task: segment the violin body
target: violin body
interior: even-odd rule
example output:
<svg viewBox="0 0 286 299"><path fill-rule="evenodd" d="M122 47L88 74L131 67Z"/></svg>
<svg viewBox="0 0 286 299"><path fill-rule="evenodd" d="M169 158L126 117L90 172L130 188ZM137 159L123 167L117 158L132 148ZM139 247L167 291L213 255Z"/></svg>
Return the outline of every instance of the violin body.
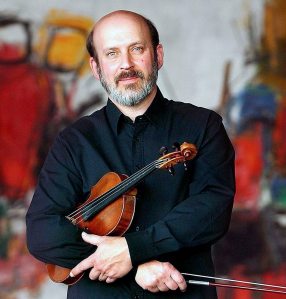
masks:
<svg viewBox="0 0 286 299"><path fill-rule="evenodd" d="M69 276L71 269L52 264L46 264L47 271L49 276L51 280L57 283L63 283L68 285L72 285L79 281L82 277L84 274L85 273L81 273L80 275L73 277L71 277Z"/></svg>
<svg viewBox="0 0 286 299"><path fill-rule="evenodd" d="M121 196L99 212L92 219L86 220L80 215L77 226L82 229L90 233L102 236L107 235L121 236L127 231L131 224L134 216L135 210L137 189L133 188ZM128 176L118 174L114 172L109 172L102 177L97 184L92 187L89 197L83 205L92 202L96 202L96 199L122 182ZM49 277L55 282L60 282L71 285L77 282L84 275L82 274L75 277L69 277L70 269L51 264L46 264Z"/></svg>
<svg viewBox="0 0 286 299"><path fill-rule="evenodd" d="M135 210L137 188L132 189L118 198L98 213L90 220L83 220L77 224L82 229L90 233L103 236L106 235L121 236L126 232L130 225L133 219ZM120 175L114 172L111 172L104 175L95 186L92 187L90 195L86 202L87 203L92 201L100 196L113 188L123 181L128 176L124 175Z"/></svg>

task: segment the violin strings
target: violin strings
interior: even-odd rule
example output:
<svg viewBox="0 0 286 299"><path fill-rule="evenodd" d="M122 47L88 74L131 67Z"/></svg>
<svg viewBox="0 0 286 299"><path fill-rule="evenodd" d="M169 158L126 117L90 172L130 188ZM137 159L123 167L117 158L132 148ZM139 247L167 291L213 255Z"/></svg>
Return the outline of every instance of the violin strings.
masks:
<svg viewBox="0 0 286 299"><path fill-rule="evenodd" d="M125 187L125 183L126 185L128 184L136 179L141 176L141 171L144 175L144 172L146 172L150 169L147 168L155 166L155 168L154 170L169 160L168 158L164 158L163 160L162 158L157 160L156 160L147 165L132 175L117 185L105 193L99 196L98 199L97 201L96 199L96 204L103 196L107 195L108 197L109 193L110 193L114 191L117 192L120 188L121 186ZM85 209L90 207L94 202L94 200L93 200L81 205L81 207L80 208L71 213L67 216L66 217L70 219L71 218L85 210ZM118 188L117 190L115 189Z"/></svg>
<svg viewBox="0 0 286 299"><path fill-rule="evenodd" d="M154 170L155 169L159 166L167 161L169 159L166 159L162 160L157 160L153 162L152 162L137 172L133 175L126 179L116 186L99 197L96 201L94 200L85 204L78 209L67 216L68 219L72 220L72 222L80 223L83 219L81 221L77 222L77 221L81 216L83 217L86 213L96 209L96 207L97 207L111 196L117 192L124 189L129 184L133 181L137 180L141 175L150 170L155 166ZM82 215L79 213L83 212L83 214Z"/></svg>
<svg viewBox="0 0 286 299"><path fill-rule="evenodd" d="M88 206L88 211L86 208L82 215L84 217L88 212L92 212L95 211L98 206L105 201L108 201L109 198L117 192L122 191L123 191L125 187L133 181L136 181L139 177L140 179L139 171L132 176L131 176L129 180L127 179L123 181L123 182L115 186L115 187L104 194L95 201L96 200L91 201ZM154 165L155 166L154 171L156 168L158 163L156 161L148 165L148 167L145 167L145 172L147 172L147 170L153 170ZM83 217L81 220L77 222L77 224L83 221L84 221ZM79 215L76 220L77 220L81 217Z"/></svg>
<svg viewBox="0 0 286 299"><path fill-rule="evenodd" d="M125 180L121 183L119 184L115 186L115 187L98 197L97 200L94 199L78 209L77 211L76 209L76 213L73 213L72 217L75 221L82 216L84 216L86 213L91 211L92 209L97 207L98 206L107 199L122 188L127 184L126 180ZM150 163L146 168L145 166L146 169L154 165L150 165ZM138 174L137 172L136 175Z"/></svg>
<svg viewBox="0 0 286 299"><path fill-rule="evenodd" d="M94 199L86 203L73 212L66 217L68 217L74 220L78 220L75 218L77 215L82 216L81 212L82 213L89 211L90 207L91 208L94 201ZM99 196L95 203L99 204L100 203L103 198L103 201L105 197L110 195L114 191L116 192L117 189L120 184L118 185L117 185L113 188L109 190L105 193ZM146 166L146 169L149 165L150 166L150 164ZM125 181L126 180L122 181L125 182Z"/></svg>
<svg viewBox="0 0 286 299"><path fill-rule="evenodd" d="M88 212L92 212L95 211L98 206L105 201L106 201L113 195L117 192L124 190L124 189L130 182L134 181L138 178L140 177L141 173L147 172L147 170L151 170L155 166L156 168L156 161L155 161L143 168L144 171L139 171L132 176L131 176L129 180L127 179L123 181L119 184L99 197L97 200L93 200L86 205L84 209L81 209L81 211L85 211L82 214L75 218L73 217L75 224L79 224L79 223L84 221L84 217Z"/></svg>
<svg viewBox="0 0 286 299"><path fill-rule="evenodd" d="M80 212L84 211L85 208L89 208L90 205L93 201L89 202L88 202L83 205L78 209L68 215L67 217L71 217L74 216ZM114 188L118 187L121 184L119 184L117 185L113 188L100 196L98 199L103 196L108 194L109 193L114 190ZM141 169L137 172L133 175L135 175L139 172L143 171L144 169L149 167L150 165L151 164L155 163L153 162L151 163L147 165L142 169ZM122 181L124 182L127 180Z"/></svg>

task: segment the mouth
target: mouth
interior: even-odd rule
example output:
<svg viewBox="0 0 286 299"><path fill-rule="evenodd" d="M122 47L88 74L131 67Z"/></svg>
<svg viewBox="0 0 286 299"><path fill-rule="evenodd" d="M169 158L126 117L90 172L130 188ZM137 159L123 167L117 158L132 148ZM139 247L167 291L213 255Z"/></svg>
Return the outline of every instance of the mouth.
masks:
<svg viewBox="0 0 286 299"><path fill-rule="evenodd" d="M117 76L116 80L115 80L117 84L120 82L128 84L133 83L134 83L139 79L143 79L144 77L144 76L141 72L135 71L131 71L127 72L124 72Z"/></svg>
<svg viewBox="0 0 286 299"><path fill-rule="evenodd" d="M119 79L118 83L119 82L128 83L128 84L136 82L139 78L140 77L134 76L130 77L128 77Z"/></svg>

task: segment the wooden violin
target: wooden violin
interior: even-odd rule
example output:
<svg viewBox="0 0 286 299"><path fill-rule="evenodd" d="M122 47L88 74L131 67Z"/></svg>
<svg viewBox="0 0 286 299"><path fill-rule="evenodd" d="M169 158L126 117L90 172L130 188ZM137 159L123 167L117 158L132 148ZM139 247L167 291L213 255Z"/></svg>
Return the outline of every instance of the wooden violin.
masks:
<svg viewBox="0 0 286 299"><path fill-rule="evenodd" d="M105 235L121 236L127 231L131 224L135 212L136 198L137 191L135 187L142 179L157 169L167 169L171 170L174 165L191 160L196 156L197 152L196 146L185 142L177 147L174 152L164 154L163 156L149 164L130 176L119 174L112 172L105 174L91 190L90 194L86 201L73 212L66 216L66 218L81 229L93 234L104 236ZM82 273L75 277L69 277L70 269L51 264L47 264L47 268L49 276L54 282L61 282L67 284L74 284L82 277Z"/></svg>

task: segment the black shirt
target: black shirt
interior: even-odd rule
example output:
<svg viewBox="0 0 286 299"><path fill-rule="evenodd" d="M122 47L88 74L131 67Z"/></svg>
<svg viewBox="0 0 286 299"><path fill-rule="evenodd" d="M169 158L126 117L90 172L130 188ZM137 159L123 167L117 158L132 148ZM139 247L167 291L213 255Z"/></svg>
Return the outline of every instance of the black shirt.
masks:
<svg viewBox="0 0 286 299"><path fill-rule="evenodd" d="M159 151L162 146L168 147L171 152L174 142L182 143L186 141L197 145L198 153L194 160L188 162L188 171L180 164L175 166L175 176L170 175L167 170L156 170L137 185L138 192L135 215L129 230L125 234L134 268L139 264L154 259L171 262L181 271L202 274L213 274L213 268L210 249L212 244L228 230L235 188L234 171L234 151L223 126L221 117L213 111L190 104L166 100L158 90L156 97L144 115L137 117L134 122L122 114L110 100L104 108L78 120L59 134L52 147L41 171L38 184L31 204L27 214L27 240L29 249L33 255L43 262L57 264L71 269L95 249L81 240L80 231L64 217L71 212L86 199L91 189L103 175L110 171L130 175L160 156Z"/></svg>

